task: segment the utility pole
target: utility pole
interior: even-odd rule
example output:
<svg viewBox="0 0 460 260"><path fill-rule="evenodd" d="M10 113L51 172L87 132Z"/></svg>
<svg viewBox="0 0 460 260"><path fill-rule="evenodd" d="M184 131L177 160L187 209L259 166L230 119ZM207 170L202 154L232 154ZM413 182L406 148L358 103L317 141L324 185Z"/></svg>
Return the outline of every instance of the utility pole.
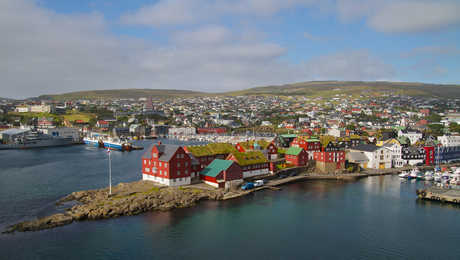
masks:
<svg viewBox="0 0 460 260"><path fill-rule="evenodd" d="M112 194L111 176L111 152L109 147L107 150L107 151L109 158L108 156L109 162L109 196L113 195Z"/></svg>

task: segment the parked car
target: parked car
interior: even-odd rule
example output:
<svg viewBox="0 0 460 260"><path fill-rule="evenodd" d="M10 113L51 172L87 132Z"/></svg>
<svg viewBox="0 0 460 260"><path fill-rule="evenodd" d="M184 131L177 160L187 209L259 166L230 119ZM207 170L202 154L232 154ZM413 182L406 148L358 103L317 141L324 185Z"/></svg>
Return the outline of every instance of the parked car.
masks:
<svg viewBox="0 0 460 260"><path fill-rule="evenodd" d="M253 188L254 188L254 183L250 182L247 183L241 186L241 189L244 190L249 190Z"/></svg>
<svg viewBox="0 0 460 260"><path fill-rule="evenodd" d="M281 174L279 176L280 179L288 177L286 176L288 175Z"/></svg>
<svg viewBox="0 0 460 260"><path fill-rule="evenodd" d="M256 180L254 183L254 187L259 187L264 185L265 183L265 181L263 180Z"/></svg>

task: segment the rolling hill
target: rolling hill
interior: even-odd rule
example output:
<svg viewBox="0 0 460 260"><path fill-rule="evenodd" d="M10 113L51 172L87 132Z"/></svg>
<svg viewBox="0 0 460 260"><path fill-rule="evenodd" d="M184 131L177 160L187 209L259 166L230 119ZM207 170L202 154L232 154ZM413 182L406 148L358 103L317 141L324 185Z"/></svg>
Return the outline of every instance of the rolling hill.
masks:
<svg viewBox="0 0 460 260"><path fill-rule="evenodd" d="M395 93L413 96L453 97L460 96L460 85L448 85L430 84L418 83L396 82L373 82L351 81L315 81L311 82L306 82L274 86L257 87L245 90L225 93L228 95L279 95L283 96L290 95L300 95L312 97L322 96L323 97L328 97L338 94L359 95L364 93L369 94L369 93L374 94Z"/></svg>
<svg viewBox="0 0 460 260"><path fill-rule="evenodd" d="M133 98L137 99L143 97L162 97L166 98L171 97L184 97L200 96L207 95L207 93L184 90L173 90L151 89L120 89L116 90L100 90L86 91L72 92L63 94L49 95L42 95L37 98L42 99L58 100L83 99L95 99L114 98L112 99L121 98Z"/></svg>
<svg viewBox="0 0 460 260"><path fill-rule="evenodd" d="M412 96L428 96L445 98L450 97L460 97L460 85L448 85L400 82L385 82L381 81L375 82L349 81L314 81L310 82L305 82L274 86L257 87L244 90L219 93L210 93L182 90L141 89L100 90L74 92L56 95L42 95L37 98L44 99L64 100L69 99L86 99L125 98L158 97L162 98L181 97L214 96L260 95L278 95L283 96L298 95L312 97L330 97L339 94L344 94L356 96L363 94L383 94L387 93L402 94Z"/></svg>

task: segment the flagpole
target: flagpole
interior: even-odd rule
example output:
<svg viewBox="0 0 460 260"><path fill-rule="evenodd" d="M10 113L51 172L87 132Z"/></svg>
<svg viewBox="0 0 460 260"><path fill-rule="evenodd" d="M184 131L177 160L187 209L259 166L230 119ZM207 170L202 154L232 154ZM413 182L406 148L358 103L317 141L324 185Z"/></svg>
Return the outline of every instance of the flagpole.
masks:
<svg viewBox="0 0 460 260"><path fill-rule="evenodd" d="M109 160L109 197L112 193L111 177L111 153L110 148L108 148Z"/></svg>

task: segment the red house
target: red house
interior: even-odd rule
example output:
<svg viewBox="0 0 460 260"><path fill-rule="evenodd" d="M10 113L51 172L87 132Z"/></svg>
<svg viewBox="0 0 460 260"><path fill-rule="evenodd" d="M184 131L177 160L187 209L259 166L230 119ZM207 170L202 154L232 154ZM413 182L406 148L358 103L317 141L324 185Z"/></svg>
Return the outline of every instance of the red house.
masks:
<svg viewBox="0 0 460 260"><path fill-rule="evenodd" d="M269 163L263 153L259 151L250 151L242 153L240 152L235 152L229 155L226 160L231 160L236 162L242 168L243 174L243 178L246 178L260 175L269 174Z"/></svg>
<svg viewBox="0 0 460 260"><path fill-rule="evenodd" d="M235 187L243 182L243 173L241 168L235 161L227 160L216 159L200 172L200 179L204 181L207 184L213 186L217 188L227 188Z"/></svg>
<svg viewBox="0 0 460 260"><path fill-rule="evenodd" d="M300 137L295 138L291 144L292 147L296 147L303 148L307 153L308 157L311 161L314 157L314 152L318 152L321 151L321 143L319 139L315 138L308 137L302 136L298 136Z"/></svg>
<svg viewBox="0 0 460 260"><path fill-rule="evenodd" d="M142 157L142 179L151 181L170 186L174 186L187 185L191 183L191 158L182 147L175 145L165 145L160 142L158 144L154 144L146 151Z"/></svg>
<svg viewBox="0 0 460 260"><path fill-rule="evenodd" d="M287 163L297 166L304 166L307 164L308 160L308 155L306 151L302 148L298 147L290 147L286 152L285 156L286 162Z"/></svg>

